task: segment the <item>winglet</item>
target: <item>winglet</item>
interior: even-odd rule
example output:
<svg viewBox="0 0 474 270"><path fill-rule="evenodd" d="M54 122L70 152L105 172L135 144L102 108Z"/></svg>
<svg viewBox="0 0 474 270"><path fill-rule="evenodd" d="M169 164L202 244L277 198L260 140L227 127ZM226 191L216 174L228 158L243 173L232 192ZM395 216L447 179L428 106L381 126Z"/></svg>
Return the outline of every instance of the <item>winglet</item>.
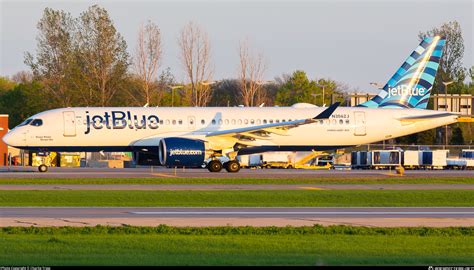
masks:
<svg viewBox="0 0 474 270"><path fill-rule="evenodd" d="M328 119L340 104L340 102L337 102L333 104L326 109L315 117L312 119Z"/></svg>

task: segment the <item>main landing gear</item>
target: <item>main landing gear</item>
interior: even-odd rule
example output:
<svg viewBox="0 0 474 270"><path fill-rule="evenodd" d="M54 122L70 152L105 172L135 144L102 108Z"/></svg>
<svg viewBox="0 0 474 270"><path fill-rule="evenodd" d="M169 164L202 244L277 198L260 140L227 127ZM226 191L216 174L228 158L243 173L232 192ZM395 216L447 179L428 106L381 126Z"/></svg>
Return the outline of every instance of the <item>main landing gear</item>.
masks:
<svg viewBox="0 0 474 270"><path fill-rule="evenodd" d="M236 160L231 160L222 164L219 160L215 159L213 160L211 160L207 165L208 170L211 172L219 172L223 169L221 168L225 168L227 172L235 173L239 171L240 169L240 165L238 161Z"/></svg>

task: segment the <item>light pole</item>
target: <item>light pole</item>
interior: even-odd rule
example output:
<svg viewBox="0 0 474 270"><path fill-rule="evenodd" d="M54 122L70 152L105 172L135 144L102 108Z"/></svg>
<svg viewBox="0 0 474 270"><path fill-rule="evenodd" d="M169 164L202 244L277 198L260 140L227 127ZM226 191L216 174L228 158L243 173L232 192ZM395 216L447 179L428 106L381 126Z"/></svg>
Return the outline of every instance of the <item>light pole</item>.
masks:
<svg viewBox="0 0 474 270"><path fill-rule="evenodd" d="M324 106L325 102L324 104L325 98L325 85L320 84L316 84L316 86L321 87L322 87L322 102L321 106Z"/></svg>
<svg viewBox="0 0 474 270"><path fill-rule="evenodd" d="M167 86L171 89L172 95L172 107L174 107L174 90L176 89L180 89L185 87L182 85L177 85L175 86Z"/></svg>
<svg viewBox="0 0 474 270"><path fill-rule="evenodd" d="M451 81L447 82L442 82L444 86L445 94L445 111L449 110L448 109L447 94L448 85L452 84L453 82L454 81ZM448 143L448 134L447 130L448 126L446 124L445 127L445 149Z"/></svg>

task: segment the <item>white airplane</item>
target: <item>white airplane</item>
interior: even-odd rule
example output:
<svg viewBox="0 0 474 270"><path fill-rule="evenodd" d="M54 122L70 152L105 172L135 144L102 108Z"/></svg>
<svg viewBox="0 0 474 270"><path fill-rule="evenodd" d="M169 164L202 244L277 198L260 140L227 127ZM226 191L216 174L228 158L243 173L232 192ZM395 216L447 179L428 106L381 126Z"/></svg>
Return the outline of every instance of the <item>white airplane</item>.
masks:
<svg viewBox="0 0 474 270"><path fill-rule="evenodd" d="M290 107L204 107L84 107L55 109L39 113L27 119L4 136L3 141L8 145L27 150L72 152L81 151L129 151L151 155L163 165L170 167L200 167L204 165L212 172L220 172L223 167L229 172L237 172L241 168L235 156L268 151L303 151L336 149L390 139L457 122L458 115L452 113L428 110L426 108L445 42L445 38L437 37L425 38L387 83L381 92L371 100L356 107L338 107L338 102L326 108L304 103L296 104ZM230 160L222 164L219 157L226 156ZM39 166L39 171L47 171L45 164Z"/></svg>

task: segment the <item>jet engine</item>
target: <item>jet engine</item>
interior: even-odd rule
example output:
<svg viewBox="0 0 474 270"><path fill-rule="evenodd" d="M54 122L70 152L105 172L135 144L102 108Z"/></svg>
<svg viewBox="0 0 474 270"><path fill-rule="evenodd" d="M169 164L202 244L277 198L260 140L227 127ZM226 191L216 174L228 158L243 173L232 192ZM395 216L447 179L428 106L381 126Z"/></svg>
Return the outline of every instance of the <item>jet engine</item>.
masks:
<svg viewBox="0 0 474 270"><path fill-rule="evenodd" d="M162 138L159 143L159 158L161 165L169 167L200 167L204 164L204 160L210 157L206 153L206 143L201 140L192 139L176 137Z"/></svg>

